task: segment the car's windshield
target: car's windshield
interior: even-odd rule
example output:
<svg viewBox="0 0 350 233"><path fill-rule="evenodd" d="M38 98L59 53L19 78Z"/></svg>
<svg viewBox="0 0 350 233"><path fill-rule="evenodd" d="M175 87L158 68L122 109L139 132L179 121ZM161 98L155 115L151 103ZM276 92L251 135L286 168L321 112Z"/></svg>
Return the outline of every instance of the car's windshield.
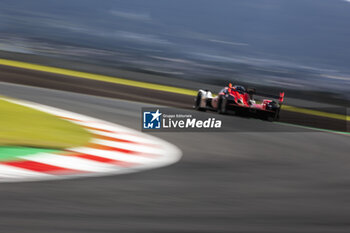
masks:
<svg viewBox="0 0 350 233"><path fill-rule="evenodd" d="M236 85L235 84L234 89L240 93L245 93L246 91L246 89L242 86Z"/></svg>

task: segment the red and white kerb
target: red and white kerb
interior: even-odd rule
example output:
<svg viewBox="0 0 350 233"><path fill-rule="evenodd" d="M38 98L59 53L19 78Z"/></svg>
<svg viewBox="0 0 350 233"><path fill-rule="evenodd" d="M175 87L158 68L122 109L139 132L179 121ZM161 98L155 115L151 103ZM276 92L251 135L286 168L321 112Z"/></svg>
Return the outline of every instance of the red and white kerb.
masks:
<svg viewBox="0 0 350 233"><path fill-rule="evenodd" d="M90 176L99 176L137 172L147 169L151 169L169 165L178 161L181 157L181 151L173 145L163 140L129 128L87 116L31 102L6 99L8 101L48 113L52 114L81 126L93 134L93 136L89 144L82 147L74 148L68 148L60 153L40 153L22 157L22 160L5 162L0 162L0 182L38 181L39 180L62 179L83 177Z"/></svg>

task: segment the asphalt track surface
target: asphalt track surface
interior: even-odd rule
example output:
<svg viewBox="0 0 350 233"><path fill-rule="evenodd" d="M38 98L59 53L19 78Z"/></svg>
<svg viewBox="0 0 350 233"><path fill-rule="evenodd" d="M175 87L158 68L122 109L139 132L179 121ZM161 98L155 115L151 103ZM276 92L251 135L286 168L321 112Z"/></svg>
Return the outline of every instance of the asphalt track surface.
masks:
<svg viewBox="0 0 350 233"><path fill-rule="evenodd" d="M348 136L315 131L305 132L293 127L258 120L227 116L236 126L239 132L231 133L153 133L157 136L177 145L184 153L181 161L171 166L135 174L67 180L23 183L0 183L0 232L85 232L216 232L312 232L323 233L350 232L350 158L349 154L350 146ZM0 83L0 94L8 96L28 100L88 115L138 129L140 125L141 107L151 105L134 102L4 83ZM281 132L246 132L247 128L258 127L262 124L281 129Z"/></svg>

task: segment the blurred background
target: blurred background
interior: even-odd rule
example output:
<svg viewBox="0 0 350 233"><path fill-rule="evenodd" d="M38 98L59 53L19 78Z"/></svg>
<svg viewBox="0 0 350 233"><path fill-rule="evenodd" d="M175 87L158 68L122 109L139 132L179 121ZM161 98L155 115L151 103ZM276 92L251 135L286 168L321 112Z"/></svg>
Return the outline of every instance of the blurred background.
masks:
<svg viewBox="0 0 350 233"><path fill-rule="evenodd" d="M284 90L286 95L285 107L299 107L290 111L282 109L280 122L274 123L246 117L222 116L211 112L200 113L204 117L222 118L235 129L229 132L206 133L202 132L153 132L152 134L176 145L184 153L180 162L168 167L126 175L67 180L1 184L0 201L0 232L53 233L72 232L76 233L99 232L137 232L172 233L176 232L209 233L247 232L275 233L349 233L350 200L349 113L343 106L334 107L333 103L350 105L350 1L337 0L0 0L0 59L9 59L186 88L190 89L207 88L215 92L231 81L268 92ZM0 95L30 101L71 111L141 130L141 107L164 106L191 109L194 96L103 82L0 65ZM34 139L36 132L41 131L41 143L54 134L53 142L65 141L76 135L63 130L56 120L51 128L60 130L61 134L56 133L40 118L12 111L13 107L3 104L0 120L0 139L8 137L7 131L18 129L16 145L27 145L25 140ZM0 183L2 175L27 175L26 170L18 172L7 160L2 161L8 154L0 151ZM31 161L50 161L56 168L64 165L49 157L42 160L31 159L27 168L45 170ZM340 132L321 132L308 127L344 131ZM84 132L78 131L75 138L89 140ZM300 128L289 124L299 124L307 127ZM321 111L309 114L311 108ZM111 160L112 155L100 154ZM318 104L304 99L317 100Z"/></svg>
<svg viewBox="0 0 350 233"><path fill-rule="evenodd" d="M92 0L32 0L0 0L0 50L2 54L13 53L72 60L127 70L139 71L178 79L199 81L203 83L223 85L229 80L251 84L303 91L307 90L330 94L340 99L349 99L350 95L350 1L338 0L224 0L217 1L207 0L106 0L102 1Z"/></svg>

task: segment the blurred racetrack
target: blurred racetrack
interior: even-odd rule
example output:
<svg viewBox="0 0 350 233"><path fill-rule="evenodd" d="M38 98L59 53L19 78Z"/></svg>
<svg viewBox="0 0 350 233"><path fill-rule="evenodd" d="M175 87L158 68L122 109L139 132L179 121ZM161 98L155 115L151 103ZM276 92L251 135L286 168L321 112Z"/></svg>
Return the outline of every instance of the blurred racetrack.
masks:
<svg viewBox="0 0 350 233"><path fill-rule="evenodd" d="M172 166L140 173L126 175L47 182L0 184L0 232L176 232L318 232L349 232L350 198L350 159L348 155L350 148L348 136L314 131L306 131L295 127L257 120L226 116L228 122L233 123L239 132L231 133L154 133L155 136L162 138L178 146L183 152L184 156L180 162ZM28 100L69 110L117 123L139 130L141 107L151 105L142 103L40 88L4 83L0 83L0 93L7 96ZM251 132L246 129L268 125L281 132Z"/></svg>
<svg viewBox="0 0 350 233"><path fill-rule="evenodd" d="M286 96L279 122L269 122L257 119L223 115L210 112L196 112L196 114L221 118L231 127L229 132L155 132L151 134L174 144L182 150L183 156L179 162L170 166L132 174L65 180L10 183L0 183L0 233L82 233L95 232L102 233L127 232L176 233L180 232L209 233L346 233L350 232L350 147L349 138L350 123L348 111L350 104L350 48L349 44L350 0L223 0L219 1L199 0L129 0L73 0L1 0L0 5L0 95L36 102L83 114L141 130L141 108L153 106L175 108L193 113L192 106L195 93L199 88L217 92L229 82L256 88L257 92L275 95L284 90ZM109 82L70 75L76 71L85 72L86 76L109 76L110 80L123 79L125 83ZM141 85L127 85L131 82L164 88L147 88ZM187 92L170 92L173 87ZM43 69L32 69L39 66L50 66ZM51 72L64 69L69 72Z"/></svg>

